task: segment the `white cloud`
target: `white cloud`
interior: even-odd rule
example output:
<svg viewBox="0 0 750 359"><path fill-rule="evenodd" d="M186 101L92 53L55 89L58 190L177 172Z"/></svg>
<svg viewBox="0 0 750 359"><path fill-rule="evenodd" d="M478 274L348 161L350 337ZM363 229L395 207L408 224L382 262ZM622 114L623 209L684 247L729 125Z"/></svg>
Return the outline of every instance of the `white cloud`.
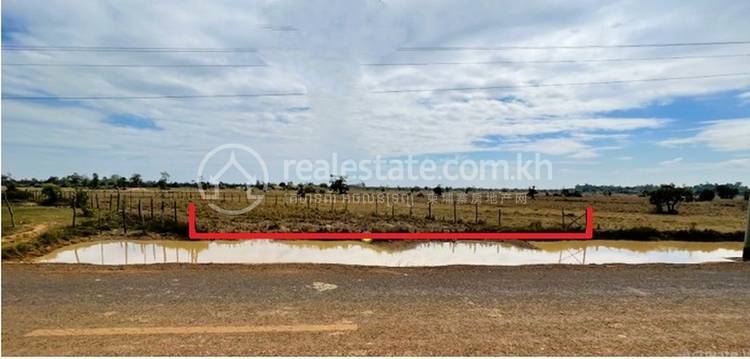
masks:
<svg viewBox="0 0 750 359"><path fill-rule="evenodd" d="M665 166L670 166L679 163L683 161L683 157L677 157L672 159L659 162L660 165Z"/></svg>
<svg viewBox="0 0 750 359"><path fill-rule="evenodd" d="M659 143L665 146L674 147L686 145L694 145L698 144L705 145L713 149L720 151L739 151L750 150L750 118L741 118L737 119L733 119L714 121L710 122L699 130L697 134L693 136L682 138L674 138L662 141Z"/></svg>
<svg viewBox="0 0 750 359"><path fill-rule="evenodd" d="M215 94L305 91L307 97L281 98L127 101L117 100L82 103L63 109L43 103L3 101L3 166L23 175L93 171L91 163L106 162L110 170L124 172L169 169L174 158L185 158L185 174L175 173L175 178L190 178L192 159L216 145L235 141L253 146L271 163L281 158L326 157L332 152L356 158L361 157L489 151L529 151L576 159L602 158L604 150L622 146L640 131L655 131L680 124L679 119L602 117L601 112L637 107L681 96L692 96L750 87L750 77L642 83L407 94L375 94L370 91L386 89L464 87L620 80L746 71L746 58L597 63L366 67L361 63L523 61L695 55L696 48L648 48L572 50L403 52L397 48L408 46L489 46L500 44L562 45L647 43L737 39L737 34L747 33L750 4L731 1L683 5L681 1L600 3L592 1L576 2L510 3L443 1L254 1L80 1L4 0L3 17L21 25L22 31L7 34L13 43L38 46L255 47L258 53L79 53L3 52L3 62L134 64L269 64L260 68L65 68L3 67L4 94L103 95ZM710 131L671 144L695 143L721 150L743 148L735 128ZM108 126L103 120L111 114L130 114L152 119L163 131L153 132ZM66 147L91 151L53 161L47 150L33 149L41 143L48 148ZM726 54L734 49L700 48L700 55ZM43 158L51 162L50 168L34 165ZM102 160L103 156L122 158L116 162ZM308 106L310 111L287 111Z"/></svg>

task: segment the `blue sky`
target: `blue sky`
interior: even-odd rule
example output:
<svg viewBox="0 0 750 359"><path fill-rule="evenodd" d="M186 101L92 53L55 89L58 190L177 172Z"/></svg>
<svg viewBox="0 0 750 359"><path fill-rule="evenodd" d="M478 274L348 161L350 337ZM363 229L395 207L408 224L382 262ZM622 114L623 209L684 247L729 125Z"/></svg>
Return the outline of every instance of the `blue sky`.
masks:
<svg viewBox="0 0 750 359"><path fill-rule="evenodd" d="M733 1L616 1L605 4L597 1L466 2L456 1L175 1L5 0L2 5L2 46L97 46L195 48L255 48L255 52L80 52L2 51L3 96L133 96L304 93L300 96L186 99L22 100L2 99L2 172L18 177L46 178L74 172L127 175L136 172L153 179L165 170L178 180L193 180L202 157L214 147L231 142L252 147L266 161L272 181L281 180L284 159L329 159L334 152L343 159L406 158L514 159L518 152L530 157L538 153L553 164L553 178L539 181L452 183L448 185L560 187L583 183L631 185L653 183L750 182L750 75L674 80L526 88L528 84L597 82L750 73L750 45L561 49L548 46L608 45L750 40L750 3ZM159 65L189 65L193 67L95 67L16 66L12 64ZM466 50L510 45L548 48L529 50ZM457 91L379 93L387 90L465 88ZM464 50L436 51L403 50L412 47L460 47ZM261 67L201 67L195 65L265 65ZM441 181L412 181L400 185L433 185ZM408 64L399 66L368 66L368 64ZM637 58L652 60L598 61Z"/></svg>

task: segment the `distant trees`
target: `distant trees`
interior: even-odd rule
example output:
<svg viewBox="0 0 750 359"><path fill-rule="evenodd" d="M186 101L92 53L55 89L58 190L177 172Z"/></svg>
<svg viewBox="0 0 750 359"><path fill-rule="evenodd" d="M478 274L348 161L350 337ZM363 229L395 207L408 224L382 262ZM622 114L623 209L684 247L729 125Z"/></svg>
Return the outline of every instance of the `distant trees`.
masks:
<svg viewBox="0 0 750 359"><path fill-rule="evenodd" d="M687 200L692 197L692 192L690 188L677 187L673 184L662 185L657 189L649 193L649 202L655 206L657 213L674 214L678 214L678 207L680 203Z"/></svg>
<svg viewBox="0 0 750 359"><path fill-rule="evenodd" d="M141 175L137 173L133 173L135 174L132 174L129 181L130 185L130 187L141 187L143 183Z"/></svg>
<svg viewBox="0 0 750 359"><path fill-rule="evenodd" d="M715 191L712 189L704 188L706 189L701 190L698 195L698 201L713 201L716 195Z"/></svg>
<svg viewBox="0 0 750 359"><path fill-rule="evenodd" d="M723 185L720 185L716 186L716 193L720 198L725 199L732 199L737 196L740 192L738 186L727 184Z"/></svg>
<svg viewBox="0 0 750 359"><path fill-rule="evenodd" d="M441 197L444 192L444 189L440 186L442 185L437 185L437 186L433 188L433 192L437 197Z"/></svg>
<svg viewBox="0 0 750 359"><path fill-rule="evenodd" d="M168 186L168 182L170 177L169 173L165 171L160 172L160 178L158 182L157 181L157 186L162 190L166 190Z"/></svg>
<svg viewBox="0 0 750 359"><path fill-rule="evenodd" d="M581 197L583 196L581 192L577 190L573 190L573 191L566 189L562 189L560 193L563 197Z"/></svg>
<svg viewBox="0 0 750 359"><path fill-rule="evenodd" d="M93 189L95 189L99 187L100 183L99 175L97 173L93 173L92 176L91 180L89 182L89 187Z"/></svg>

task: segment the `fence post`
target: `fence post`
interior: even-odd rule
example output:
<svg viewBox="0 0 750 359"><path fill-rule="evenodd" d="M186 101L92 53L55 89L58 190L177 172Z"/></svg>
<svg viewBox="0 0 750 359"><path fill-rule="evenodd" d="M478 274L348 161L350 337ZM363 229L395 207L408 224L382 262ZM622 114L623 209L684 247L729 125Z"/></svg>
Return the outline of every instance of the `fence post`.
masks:
<svg viewBox="0 0 750 359"><path fill-rule="evenodd" d="M475 203L475 224L478 224L479 223L478 214L478 203Z"/></svg>
<svg viewBox="0 0 750 359"><path fill-rule="evenodd" d="M4 198L9 212L11 224L11 228L15 228L14 213L10 203L7 196L7 192L5 193L4 194Z"/></svg>
<svg viewBox="0 0 750 359"><path fill-rule="evenodd" d="M743 255L743 261L750 261L750 200L748 203L748 211L747 226L745 234L744 242Z"/></svg>
<svg viewBox="0 0 750 359"><path fill-rule="evenodd" d="M113 195L110 192L108 207L108 212L111 212L112 210Z"/></svg>
<svg viewBox="0 0 750 359"><path fill-rule="evenodd" d="M498 226L501 227L502 227L502 208L498 208Z"/></svg>
<svg viewBox="0 0 750 359"><path fill-rule="evenodd" d="M161 220L161 224L163 225L165 221L165 204L163 200L161 200L161 204L160 209L161 207L161 215L160 213Z"/></svg>
<svg viewBox="0 0 750 359"><path fill-rule="evenodd" d="M173 201L173 215L174 223L176 224L178 223L177 210L177 200Z"/></svg>
<svg viewBox="0 0 750 359"><path fill-rule="evenodd" d="M142 211L142 200L140 199L138 199L138 213L139 219L144 230L145 232L145 224L144 217Z"/></svg>
<svg viewBox="0 0 750 359"><path fill-rule="evenodd" d="M76 212L76 205L77 193L71 200L71 205L73 213L72 222L72 227L75 228L76 226L77 213Z"/></svg>
<svg viewBox="0 0 750 359"><path fill-rule="evenodd" d="M453 200L453 224L456 224L457 222L457 201L455 200Z"/></svg>
<svg viewBox="0 0 750 359"><path fill-rule="evenodd" d="M123 204L121 212L123 229L125 235L126 233L127 235L127 226L126 213L124 204ZM119 200L118 203L119 205Z"/></svg>
<svg viewBox="0 0 750 359"><path fill-rule="evenodd" d="M391 217L394 218L395 216L395 203L391 203Z"/></svg>
<svg viewBox="0 0 750 359"><path fill-rule="evenodd" d="M154 204L153 197L151 197L150 200L150 221L153 221L154 219Z"/></svg>
<svg viewBox="0 0 750 359"><path fill-rule="evenodd" d="M117 202L116 211L119 212L120 212L120 201L121 197L119 189L117 192Z"/></svg>
<svg viewBox="0 0 750 359"><path fill-rule="evenodd" d="M564 208L562 208L561 211L561 227L564 231L565 229L565 215Z"/></svg>

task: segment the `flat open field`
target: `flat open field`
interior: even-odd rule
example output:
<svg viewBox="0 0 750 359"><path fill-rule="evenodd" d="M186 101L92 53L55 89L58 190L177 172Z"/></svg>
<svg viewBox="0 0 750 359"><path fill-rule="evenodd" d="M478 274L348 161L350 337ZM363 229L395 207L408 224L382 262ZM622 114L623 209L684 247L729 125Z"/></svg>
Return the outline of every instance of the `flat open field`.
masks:
<svg viewBox="0 0 750 359"><path fill-rule="evenodd" d="M90 205L104 212L115 212L119 207L117 198L130 215L137 216L139 203L145 220L185 222L187 202L195 202L198 208L199 226L202 230L223 231L406 231L559 230L575 230L583 221L579 219L588 205L595 209L596 229L603 231L614 231L646 227L660 231L711 230L723 233L744 231L747 203L741 199L683 203L677 215L656 214L647 198L633 195L586 195L582 198L538 195L534 201L521 192L453 192L440 198L431 198L431 190L422 192L361 190L350 192L348 198L330 194L308 194L306 198L297 197L294 191L268 191L259 205L248 213L237 216L219 214L208 207L209 202L226 209L242 209L250 202L240 190L221 190L218 200L202 200L196 190L192 188L168 191L133 189L116 192L111 190L90 191ZM375 204L378 195L383 200Z"/></svg>
<svg viewBox="0 0 750 359"><path fill-rule="evenodd" d="M750 264L560 266L400 268L359 267L326 265L185 265L111 266L6 264L2 268L2 355L637 355L750 355L750 310Z"/></svg>

